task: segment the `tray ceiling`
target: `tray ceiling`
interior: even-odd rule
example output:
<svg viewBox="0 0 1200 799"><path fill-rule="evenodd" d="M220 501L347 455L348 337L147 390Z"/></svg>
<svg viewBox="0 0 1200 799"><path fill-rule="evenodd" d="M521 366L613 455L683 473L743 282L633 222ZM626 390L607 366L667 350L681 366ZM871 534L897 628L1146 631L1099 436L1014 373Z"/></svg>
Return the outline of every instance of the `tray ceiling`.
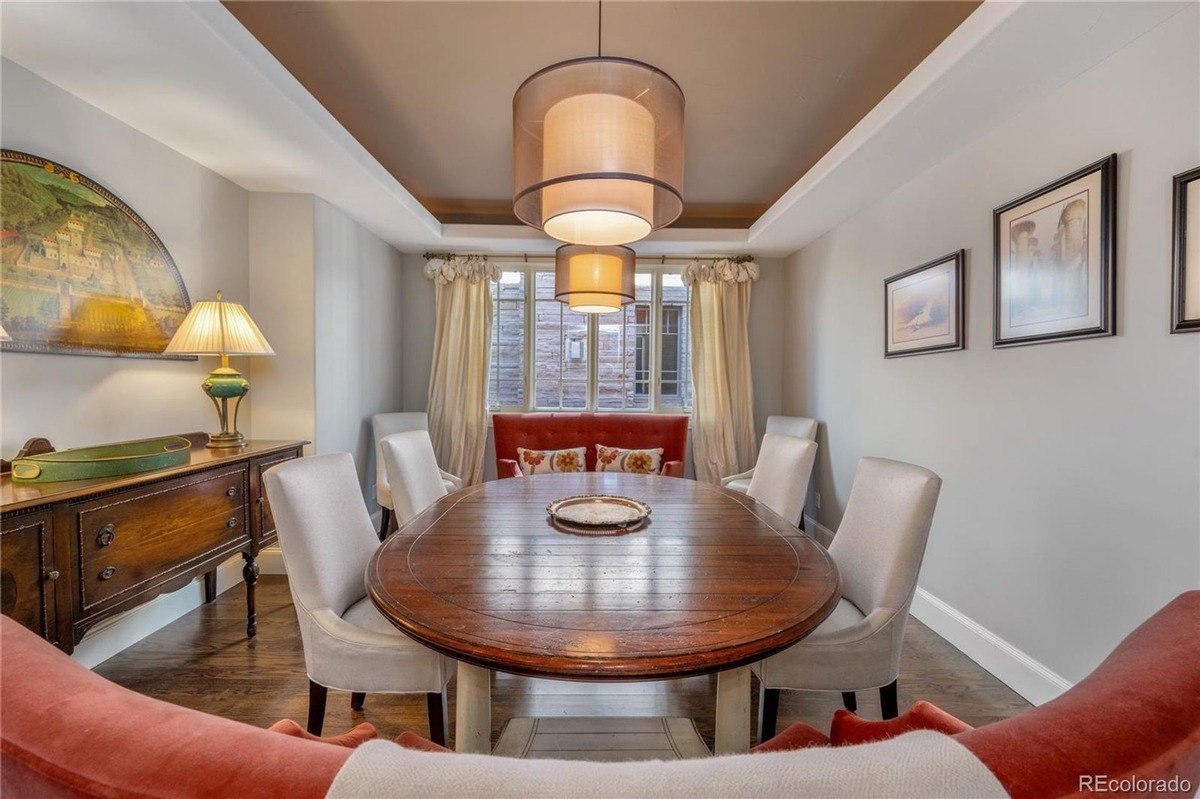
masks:
<svg viewBox="0 0 1200 799"><path fill-rule="evenodd" d="M682 85L687 101L685 211L676 227L747 228L976 8L975 2L612 2L604 3L603 53L645 60L669 72ZM441 222L511 224L511 103L514 90L533 71L557 61L595 53L597 5L588 2L228 2L224 5L380 163Z"/></svg>

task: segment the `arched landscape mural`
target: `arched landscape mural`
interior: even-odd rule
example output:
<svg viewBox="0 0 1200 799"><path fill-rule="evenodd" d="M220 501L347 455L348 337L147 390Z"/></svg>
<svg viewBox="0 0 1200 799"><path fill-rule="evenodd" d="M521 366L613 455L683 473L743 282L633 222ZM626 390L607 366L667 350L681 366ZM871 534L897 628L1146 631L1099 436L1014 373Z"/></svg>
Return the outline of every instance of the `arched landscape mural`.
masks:
<svg viewBox="0 0 1200 799"><path fill-rule="evenodd" d="M5 149L0 156L0 322L12 340L3 343L4 350L74 354L159 357L190 308L189 296L176 266L162 242L140 216L107 189L70 168L44 158Z"/></svg>

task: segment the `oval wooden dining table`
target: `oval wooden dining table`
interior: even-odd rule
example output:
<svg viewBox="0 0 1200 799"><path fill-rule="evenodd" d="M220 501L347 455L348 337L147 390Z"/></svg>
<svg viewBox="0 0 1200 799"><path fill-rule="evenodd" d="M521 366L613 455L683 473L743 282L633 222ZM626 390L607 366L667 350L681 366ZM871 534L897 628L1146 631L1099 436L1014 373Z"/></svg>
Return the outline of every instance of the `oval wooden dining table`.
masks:
<svg viewBox="0 0 1200 799"><path fill-rule="evenodd" d="M367 568L367 589L376 606L400 631L457 660L456 750L480 753L490 752L490 671L579 681L655 681L718 672L715 753L747 752L752 735L750 665L799 641L829 615L840 598L838 572L827 552L788 522L744 494L683 478L605 473L573 473L489 481L449 494L406 523L383 543ZM605 493L626 496L649 504L652 514L641 528L615 535L581 534L560 529L547 513L547 504L564 497Z"/></svg>

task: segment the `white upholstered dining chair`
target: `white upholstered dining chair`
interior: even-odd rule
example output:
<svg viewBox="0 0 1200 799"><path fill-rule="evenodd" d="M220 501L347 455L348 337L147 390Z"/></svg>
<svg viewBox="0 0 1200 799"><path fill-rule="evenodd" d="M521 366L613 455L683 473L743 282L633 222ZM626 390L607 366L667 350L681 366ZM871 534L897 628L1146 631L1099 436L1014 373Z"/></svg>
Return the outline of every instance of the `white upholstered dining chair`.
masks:
<svg viewBox="0 0 1200 799"><path fill-rule="evenodd" d="M767 740L775 734L780 690L817 690L842 692L847 709L856 710L856 691L879 688L884 719L897 716L897 684L904 631L942 481L935 473L918 466L881 458L866 457L859 460L846 511L828 550L840 572L842 597L831 615L811 634L793 646L751 666L760 681L759 740Z"/></svg>
<svg viewBox="0 0 1200 799"><path fill-rule="evenodd" d="M818 423L815 419L804 417L776 416L769 416L766 424L765 435L783 435L814 440L816 439ZM721 483L724 487L744 493L748 491L755 469L752 468L744 472L723 478Z"/></svg>
<svg viewBox="0 0 1200 799"><path fill-rule="evenodd" d="M400 526L448 493L440 472L429 434L422 429L387 436L381 443L382 461L390 483L395 521Z"/></svg>
<svg viewBox="0 0 1200 799"><path fill-rule="evenodd" d="M379 543L365 505L352 457L346 453L334 453L293 460L270 468L263 477L276 526L292 598L298 617L309 683L308 732L321 734L328 688L351 692L351 708L361 710L366 693L425 693L432 740L444 744L446 736L446 685L457 663L400 633L378 610L366 595L365 570Z"/></svg>
<svg viewBox="0 0 1200 799"><path fill-rule="evenodd" d="M747 494L754 499L765 504L793 525L799 524L806 503L809 484L818 446L814 440L770 433L764 437Z"/></svg>
<svg viewBox="0 0 1200 799"><path fill-rule="evenodd" d="M423 412L376 413L372 418L373 435L376 446L376 496L382 512L379 539L385 538L391 524L394 511L390 484L384 464L380 442L385 438L396 433L418 430L428 431L428 415ZM463 479L439 469L447 493L463 488Z"/></svg>

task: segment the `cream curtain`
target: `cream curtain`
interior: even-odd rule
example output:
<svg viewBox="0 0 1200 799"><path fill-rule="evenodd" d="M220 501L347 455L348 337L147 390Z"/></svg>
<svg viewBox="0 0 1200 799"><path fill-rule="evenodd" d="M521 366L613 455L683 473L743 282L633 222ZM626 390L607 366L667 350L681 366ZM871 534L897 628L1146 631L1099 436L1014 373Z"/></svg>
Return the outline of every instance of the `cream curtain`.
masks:
<svg viewBox="0 0 1200 799"><path fill-rule="evenodd" d="M449 256L428 260L424 274L436 284L436 321L433 356L428 395L429 433L441 468L461 477L467 486L482 481L483 461L487 431L487 393L493 308L490 282L499 279L499 268L481 256Z"/></svg>
<svg viewBox="0 0 1200 799"><path fill-rule="evenodd" d="M747 257L693 262L684 269L682 280L691 287L690 321L694 401L693 420L693 453L697 479L718 484L721 478L753 467L757 455L748 331L751 288L759 273L758 265Z"/></svg>

